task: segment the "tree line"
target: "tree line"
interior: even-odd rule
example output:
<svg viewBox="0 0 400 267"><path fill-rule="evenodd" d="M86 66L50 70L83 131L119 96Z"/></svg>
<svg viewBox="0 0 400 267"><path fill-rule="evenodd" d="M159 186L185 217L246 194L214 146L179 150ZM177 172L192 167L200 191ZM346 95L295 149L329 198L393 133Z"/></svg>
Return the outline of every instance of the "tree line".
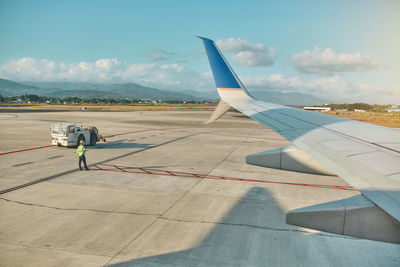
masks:
<svg viewBox="0 0 400 267"><path fill-rule="evenodd" d="M32 94L24 94L26 95L14 96L4 96L0 95L0 103L38 103L61 104L130 104L151 103L158 102L174 104L178 104L185 103L192 104L205 103L203 102L194 101L172 100L166 100L166 101L146 99L110 98L84 98L77 96L70 96L62 98L54 97L40 96Z"/></svg>
<svg viewBox="0 0 400 267"><path fill-rule="evenodd" d="M346 103L342 104L329 104L325 106L331 107L331 110L336 111L344 110L349 111L354 111L355 109L368 111L379 112L383 111L387 108L391 107L391 105L379 105L375 104L371 105L366 103L355 103L349 104Z"/></svg>

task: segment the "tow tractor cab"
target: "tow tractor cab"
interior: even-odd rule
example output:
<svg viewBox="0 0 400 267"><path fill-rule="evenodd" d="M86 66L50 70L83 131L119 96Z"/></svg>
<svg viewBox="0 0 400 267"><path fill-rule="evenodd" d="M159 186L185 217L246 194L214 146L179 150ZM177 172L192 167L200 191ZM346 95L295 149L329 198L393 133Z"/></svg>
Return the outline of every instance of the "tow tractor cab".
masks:
<svg viewBox="0 0 400 267"><path fill-rule="evenodd" d="M92 126L87 127L79 126L73 123L54 123L51 127L52 144L54 145L70 147L74 147L78 146L81 140L83 140L85 145L95 145L98 140L98 130L96 127Z"/></svg>

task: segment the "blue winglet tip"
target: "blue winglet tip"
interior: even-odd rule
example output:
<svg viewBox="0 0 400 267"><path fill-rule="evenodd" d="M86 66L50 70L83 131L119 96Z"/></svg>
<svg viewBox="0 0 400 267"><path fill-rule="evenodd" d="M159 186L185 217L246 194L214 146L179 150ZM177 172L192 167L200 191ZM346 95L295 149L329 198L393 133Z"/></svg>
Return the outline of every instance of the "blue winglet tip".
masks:
<svg viewBox="0 0 400 267"><path fill-rule="evenodd" d="M217 88L241 88L240 84L237 81L233 72L228 64L225 60L222 54L218 49L216 45L213 40L204 37L196 36L201 39L202 39L204 44L206 53L208 57L210 65L213 75Z"/></svg>
<svg viewBox="0 0 400 267"><path fill-rule="evenodd" d="M207 38L200 36L195 36L203 40L204 41L206 41L214 43L214 41L208 38Z"/></svg>

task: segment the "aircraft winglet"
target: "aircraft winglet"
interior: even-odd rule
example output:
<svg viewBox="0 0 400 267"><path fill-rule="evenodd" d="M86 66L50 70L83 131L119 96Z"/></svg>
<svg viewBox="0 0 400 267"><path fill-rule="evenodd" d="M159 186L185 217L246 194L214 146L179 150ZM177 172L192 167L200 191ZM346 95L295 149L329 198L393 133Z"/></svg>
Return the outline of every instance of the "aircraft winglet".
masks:
<svg viewBox="0 0 400 267"><path fill-rule="evenodd" d="M211 117L206 123L212 122L221 117L224 113L228 111L230 106L235 107L235 105L231 103L235 100L251 100L251 97L221 52L218 48L213 40L204 37L196 36L201 39L202 39L207 55L217 89L219 94L221 98L221 101L214 112Z"/></svg>
<svg viewBox="0 0 400 267"><path fill-rule="evenodd" d="M235 88L239 89L241 87L229 65L212 40L202 37L200 37L203 41L213 75L217 88Z"/></svg>

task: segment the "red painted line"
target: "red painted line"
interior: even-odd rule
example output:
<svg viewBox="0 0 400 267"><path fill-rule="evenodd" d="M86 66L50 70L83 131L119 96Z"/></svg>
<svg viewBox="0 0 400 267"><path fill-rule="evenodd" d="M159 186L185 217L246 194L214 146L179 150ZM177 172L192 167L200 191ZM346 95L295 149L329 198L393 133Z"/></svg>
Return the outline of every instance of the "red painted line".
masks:
<svg viewBox="0 0 400 267"><path fill-rule="evenodd" d="M152 170L151 173L157 175L157 174L162 175L173 175L172 173L164 170ZM158 172L160 173L157 173Z"/></svg>
<svg viewBox="0 0 400 267"><path fill-rule="evenodd" d="M148 170L141 168L137 168L140 170L148 174L153 174L151 172L147 171Z"/></svg>
<svg viewBox="0 0 400 267"><path fill-rule="evenodd" d="M56 146L57 145L49 145L45 146L37 147L25 149L13 151L8 152L0 153L0 155L4 155L9 154L21 152L33 150L45 148Z"/></svg>
<svg viewBox="0 0 400 267"><path fill-rule="evenodd" d="M155 169L139 168L123 166L118 166L107 164L101 164L104 165L114 167L120 169L124 168L123 172L132 173L146 174L157 175L174 176L181 177L198 178L209 179L238 181L263 183L276 184L296 186L313 187L320 188L341 190L358 191L352 187L348 186L327 185L319 184L296 183L288 182L284 182L264 180L250 179L239 178L219 176L181 172L177 172L164 170ZM113 169L101 169L105 171L122 172L117 170ZM125 170L125 168L136 169L142 171L142 172L135 171L131 170Z"/></svg>
<svg viewBox="0 0 400 267"><path fill-rule="evenodd" d="M127 171L117 166L113 165L114 167L122 171L122 172L126 172Z"/></svg>
<svg viewBox="0 0 400 267"><path fill-rule="evenodd" d="M100 170L104 170L102 168L97 165L93 165Z"/></svg>

